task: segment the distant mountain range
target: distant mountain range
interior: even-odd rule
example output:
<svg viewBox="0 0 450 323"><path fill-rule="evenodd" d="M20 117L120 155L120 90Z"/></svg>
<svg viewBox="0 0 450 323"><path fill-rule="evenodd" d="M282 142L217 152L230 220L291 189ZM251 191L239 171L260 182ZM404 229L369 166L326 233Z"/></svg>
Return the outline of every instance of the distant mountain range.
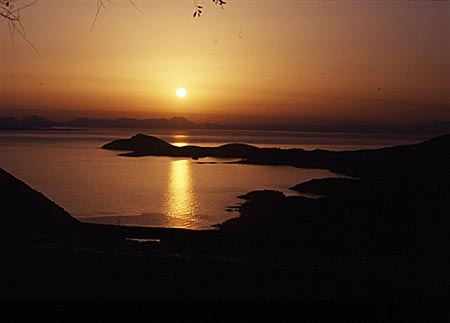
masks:
<svg viewBox="0 0 450 323"><path fill-rule="evenodd" d="M450 132L450 121L437 121L432 123L419 126L382 126L358 124L351 124L339 123L326 125L322 124L298 125L300 124L266 124L244 125L228 124L206 123L195 123L183 117L144 119L127 118L105 119L85 118L81 117L73 119L67 122L59 122L36 116L31 116L20 120L12 117L0 117L0 130L33 130L71 128L124 128L147 129L212 129L235 130L254 130L277 131L327 132L346 132L350 133L354 132L371 133L412 133L435 134L441 134Z"/></svg>
<svg viewBox="0 0 450 323"><path fill-rule="evenodd" d="M212 127L215 125L205 124L197 124L185 118L180 117L176 117L168 119L161 118L155 119L139 119L129 118L107 119L76 118L67 122L58 122L37 116L31 116L21 120L9 117L0 118L0 129L16 130L37 129L46 129L59 127L82 128L171 128L176 129L197 128Z"/></svg>
<svg viewBox="0 0 450 323"><path fill-rule="evenodd" d="M0 130L12 130L33 129L49 128L53 127L60 126L60 123L37 116L30 116L20 120L10 117L0 117Z"/></svg>

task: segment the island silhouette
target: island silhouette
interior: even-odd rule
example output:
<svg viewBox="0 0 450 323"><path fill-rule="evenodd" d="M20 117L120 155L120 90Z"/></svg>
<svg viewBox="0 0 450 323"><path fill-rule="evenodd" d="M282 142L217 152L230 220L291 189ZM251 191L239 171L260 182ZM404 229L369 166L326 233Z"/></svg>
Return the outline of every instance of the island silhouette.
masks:
<svg viewBox="0 0 450 323"><path fill-rule="evenodd" d="M216 147L184 146L178 147L153 136L142 134L136 134L130 138L114 140L102 146L102 149L125 151L120 156L134 157L149 156L162 156L200 158L206 157L227 158L240 158L240 163L247 164L284 165L307 168L315 168L328 169L334 172L361 178L371 178L389 173L398 176L407 175L420 169L419 177L423 177L425 172L430 172L430 176L448 166L446 159L449 155L450 135L442 135L420 143L368 150L370 149L351 151L331 151L316 149L311 151L295 148L291 149L269 148L261 148L250 145L238 143L227 144ZM404 167L407 162L409 167Z"/></svg>

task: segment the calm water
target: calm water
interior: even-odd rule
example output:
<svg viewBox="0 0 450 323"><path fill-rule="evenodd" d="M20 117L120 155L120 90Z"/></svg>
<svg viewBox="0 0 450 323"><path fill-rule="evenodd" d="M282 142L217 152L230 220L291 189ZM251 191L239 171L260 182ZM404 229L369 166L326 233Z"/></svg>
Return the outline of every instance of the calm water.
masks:
<svg viewBox="0 0 450 323"><path fill-rule="evenodd" d="M294 195L288 188L296 184L315 178L339 176L324 170L300 169L291 167L226 164L200 164L195 160L164 157L150 157L134 158L118 157L116 152L99 149L101 145L114 139L132 136L137 130L50 131L0 131L0 166L41 192L79 219L86 222L107 223L126 225L181 227L198 229L205 228L238 215L225 211L226 207L240 202L235 196L257 189L276 189ZM418 138L405 138L393 140L382 136L368 138L363 136L336 134L312 134L285 132L195 130L191 131L148 130L141 133L150 133L176 145L193 144L214 146L231 142L247 143L267 147L299 147L307 149L320 148L338 150L380 147L404 143L416 142ZM224 161L207 159L207 161Z"/></svg>

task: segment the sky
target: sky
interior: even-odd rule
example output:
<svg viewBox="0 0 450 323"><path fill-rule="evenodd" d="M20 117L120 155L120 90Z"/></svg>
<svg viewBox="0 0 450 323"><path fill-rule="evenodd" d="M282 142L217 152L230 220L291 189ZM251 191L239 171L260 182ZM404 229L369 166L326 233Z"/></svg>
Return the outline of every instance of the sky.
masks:
<svg viewBox="0 0 450 323"><path fill-rule="evenodd" d="M34 114L61 120L80 116L109 118L122 117L146 118L183 116L197 122L264 123L358 123L392 125L418 124L440 120L450 120L450 1L337 1L229 0L223 10L206 0L197 2L204 7L201 17L193 18L195 3L190 0L135 0L138 10L126 0L112 0L100 14L92 30L96 9L96 0L42 0L22 11L21 16L28 40L34 44L36 51L16 33L12 41L6 20L1 20L0 115L21 117ZM185 87L189 94L182 99L175 95L176 88ZM18 6L30 1L16 0Z"/></svg>

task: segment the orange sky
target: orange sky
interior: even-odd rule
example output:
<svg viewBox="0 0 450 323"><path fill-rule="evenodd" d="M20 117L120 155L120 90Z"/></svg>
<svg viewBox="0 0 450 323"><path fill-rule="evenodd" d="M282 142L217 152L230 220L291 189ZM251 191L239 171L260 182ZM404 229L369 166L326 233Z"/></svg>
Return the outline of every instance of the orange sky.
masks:
<svg viewBox="0 0 450 323"><path fill-rule="evenodd" d="M96 4L94 0L67 0L59 1L42 0L21 13L28 37L40 51L35 51L17 36L13 47L5 21L1 21L1 81L0 116L12 115L19 116L34 114L65 119L77 116L106 117L161 117L184 116L198 122L210 121L237 122L354 122L391 124L450 120L449 94L450 84L450 3L445 1L251 1L229 1L223 10L204 0L204 14L198 19L192 17L194 1L135 1L143 13L138 11L126 1L113 0L101 14L93 31L89 32L94 17ZM184 87L190 92L184 100L175 96L176 87Z"/></svg>

